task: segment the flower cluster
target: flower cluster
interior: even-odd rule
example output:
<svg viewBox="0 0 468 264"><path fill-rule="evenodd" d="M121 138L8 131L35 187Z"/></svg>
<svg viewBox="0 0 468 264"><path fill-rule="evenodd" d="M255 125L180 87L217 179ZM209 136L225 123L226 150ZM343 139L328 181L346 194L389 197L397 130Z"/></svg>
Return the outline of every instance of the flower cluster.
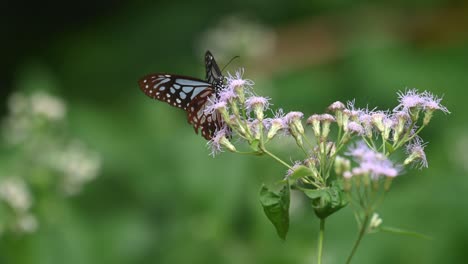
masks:
<svg viewBox="0 0 468 264"><path fill-rule="evenodd" d="M32 200L30 191L26 183L22 178L18 177L11 176L2 178L0 182L0 201L2 201L4 205L8 207L12 213L12 217L15 219L12 224L10 228L20 233L29 233L33 232L37 229L38 223L35 215L30 212L32 205Z"/></svg>
<svg viewBox="0 0 468 264"><path fill-rule="evenodd" d="M84 185L94 179L99 173L101 164L99 154L85 146L79 139L74 139L67 134L65 125L67 109L65 102L61 99L43 92L36 92L29 95L17 92L10 96L8 102L9 113L2 122L1 133L3 137L1 143L18 154L2 160L5 165L0 172L0 207L6 207L11 217L1 217L0 224L5 231L12 231L22 233L27 233L35 231L39 224L38 217L32 213L36 201L41 199L36 189L40 187L43 192L46 187L52 192L60 189L64 195L76 195ZM20 168L14 164L22 164ZM7 175L17 175L12 177ZM42 185L47 182L47 186Z"/></svg>
<svg viewBox="0 0 468 264"><path fill-rule="evenodd" d="M411 165L421 168L428 166L424 149L426 145L419 136L420 131L429 124L435 110L450 113L441 103L441 99L428 92L419 93L415 88L399 94L399 104L392 110L382 110L356 107L354 100L345 104L338 101L329 105L327 113L313 114L305 119L303 113L295 111L284 113L281 108L269 118L270 98L257 96L252 90L253 81L241 79L243 72L239 71L234 76L229 75L225 88L221 90L218 97L206 108L206 112L222 117L225 125L217 131L209 143L214 154L221 152L223 148L243 154L266 155L285 166L287 170L286 177L281 181L282 187L280 194L265 187L261 188L261 199L265 212L277 229L279 235L284 239L288 214L284 211L278 212L278 207L286 211L289 205L283 203L289 200L289 189L299 190L311 199L317 217L324 219L350 202L356 205L358 220L365 230L375 230L382 222L381 218L371 217L375 212L378 200L389 190L393 179L403 171L404 166ZM268 146L278 134L293 138L300 152L304 154L305 159L288 163L270 151ZM392 155L405 147L403 161L393 161ZM232 143L246 142L251 151L240 151L241 146ZM277 207L272 207L272 197L276 197ZM279 214L283 214L283 221L276 221Z"/></svg>

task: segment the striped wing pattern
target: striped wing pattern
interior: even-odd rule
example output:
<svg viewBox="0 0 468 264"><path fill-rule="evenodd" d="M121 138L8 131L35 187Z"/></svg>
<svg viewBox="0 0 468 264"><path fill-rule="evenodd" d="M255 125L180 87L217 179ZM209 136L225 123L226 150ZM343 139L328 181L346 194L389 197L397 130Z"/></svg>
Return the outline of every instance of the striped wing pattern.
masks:
<svg viewBox="0 0 468 264"><path fill-rule="evenodd" d="M216 91L220 90L224 85L224 77L215 60L213 55L212 55L210 51L207 51L205 55L206 76L206 79L208 83L212 84Z"/></svg>
<svg viewBox="0 0 468 264"><path fill-rule="evenodd" d="M206 139L210 140L219 125L220 127L220 120L216 114L205 114L204 110L207 102L210 97L213 101L215 97L214 89L211 84L195 78L183 76L166 74L152 74L144 77L138 82L141 90L148 96L154 99L162 101L172 106L185 110L188 115L188 122L193 125L196 133L201 129L202 136Z"/></svg>
<svg viewBox="0 0 468 264"><path fill-rule="evenodd" d="M140 88L148 97L165 102L172 106L183 109L188 115L188 122L193 126L196 133L201 129L201 134L205 139L210 140L213 136L216 130L222 126L222 120L218 113L206 114L205 111L206 105L209 100L215 100L219 91L224 87L224 78L212 54L208 50L205 55L206 81L186 76L158 73L145 76L138 83Z"/></svg>

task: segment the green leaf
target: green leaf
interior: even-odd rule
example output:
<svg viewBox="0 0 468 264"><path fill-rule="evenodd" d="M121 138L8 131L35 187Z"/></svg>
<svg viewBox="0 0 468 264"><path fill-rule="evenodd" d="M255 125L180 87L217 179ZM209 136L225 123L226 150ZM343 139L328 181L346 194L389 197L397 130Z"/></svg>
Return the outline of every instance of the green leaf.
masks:
<svg viewBox="0 0 468 264"><path fill-rule="evenodd" d="M390 153L393 153L395 150L392 145L393 144L391 144L387 141L386 140L385 145L386 151Z"/></svg>
<svg viewBox="0 0 468 264"><path fill-rule="evenodd" d="M312 201L312 206L316 215L320 218L323 219L336 212L347 205L348 202L344 194L342 186L336 181L331 184L331 186L319 189L307 189L301 188L305 195L309 197Z"/></svg>
<svg viewBox="0 0 468 264"><path fill-rule="evenodd" d="M301 166L295 166L293 173L287 177L291 180L289 181L294 181L303 177L308 176L312 176L313 174L312 170L309 168L303 165L299 165Z"/></svg>
<svg viewBox="0 0 468 264"><path fill-rule="evenodd" d="M379 228L380 231L385 232L401 235L411 236L414 237L429 240L433 240L433 238L429 236L425 235L421 233L416 232L398 228L386 226L383 226Z"/></svg>
<svg viewBox="0 0 468 264"><path fill-rule="evenodd" d="M260 141L258 140L253 140L250 144L251 149L254 151L259 151L259 147Z"/></svg>
<svg viewBox="0 0 468 264"><path fill-rule="evenodd" d="M284 185L282 189L277 193L270 190L263 184L260 191L260 201L263 207L264 211L266 215L270 221L275 227L278 235L281 239L285 240L288 232L289 226L289 215L290 193L289 184Z"/></svg>

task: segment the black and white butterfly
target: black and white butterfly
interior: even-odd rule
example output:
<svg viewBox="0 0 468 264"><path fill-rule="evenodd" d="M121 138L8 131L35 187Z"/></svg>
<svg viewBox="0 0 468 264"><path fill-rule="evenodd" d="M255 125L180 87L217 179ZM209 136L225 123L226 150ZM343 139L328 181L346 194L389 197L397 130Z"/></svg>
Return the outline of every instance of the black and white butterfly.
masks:
<svg viewBox="0 0 468 264"><path fill-rule="evenodd" d="M159 73L151 74L144 77L138 81L139 87L147 96L167 103L175 107L180 108L187 112L188 116L188 122L193 125L196 133L201 129L201 133L204 138L208 140L212 138L215 131L221 128L222 124L222 120L218 113L205 113L205 109L208 102L215 100L218 95L220 90L225 86L224 77L213 56L209 51L206 51L205 57L206 77L205 81L196 78L178 75Z"/></svg>

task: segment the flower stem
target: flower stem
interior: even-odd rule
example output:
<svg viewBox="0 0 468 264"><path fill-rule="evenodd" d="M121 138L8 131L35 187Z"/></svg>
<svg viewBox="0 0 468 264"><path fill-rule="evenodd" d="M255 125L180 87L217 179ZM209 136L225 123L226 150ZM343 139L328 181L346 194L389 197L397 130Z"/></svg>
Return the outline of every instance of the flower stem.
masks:
<svg viewBox="0 0 468 264"><path fill-rule="evenodd" d="M291 169L291 166L289 165L285 162L279 158L275 155L264 148L260 149L266 154L273 158L274 159L288 168Z"/></svg>
<svg viewBox="0 0 468 264"><path fill-rule="evenodd" d="M362 239L365 234L365 230L366 231L369 219L369 214L366 212L364 219L362 223L361 229L350 254L347 259L346 264L352 263L351 262L351 261Z"/></svg>
<svg viewBox="0 0 468 264"><path fill-rule="evenodd" d="M318 242L318 248L317 259L317 263L320 264L322 263L322 257L323 245L325 226L325 219L320 219L320 226Z"/></svg>

